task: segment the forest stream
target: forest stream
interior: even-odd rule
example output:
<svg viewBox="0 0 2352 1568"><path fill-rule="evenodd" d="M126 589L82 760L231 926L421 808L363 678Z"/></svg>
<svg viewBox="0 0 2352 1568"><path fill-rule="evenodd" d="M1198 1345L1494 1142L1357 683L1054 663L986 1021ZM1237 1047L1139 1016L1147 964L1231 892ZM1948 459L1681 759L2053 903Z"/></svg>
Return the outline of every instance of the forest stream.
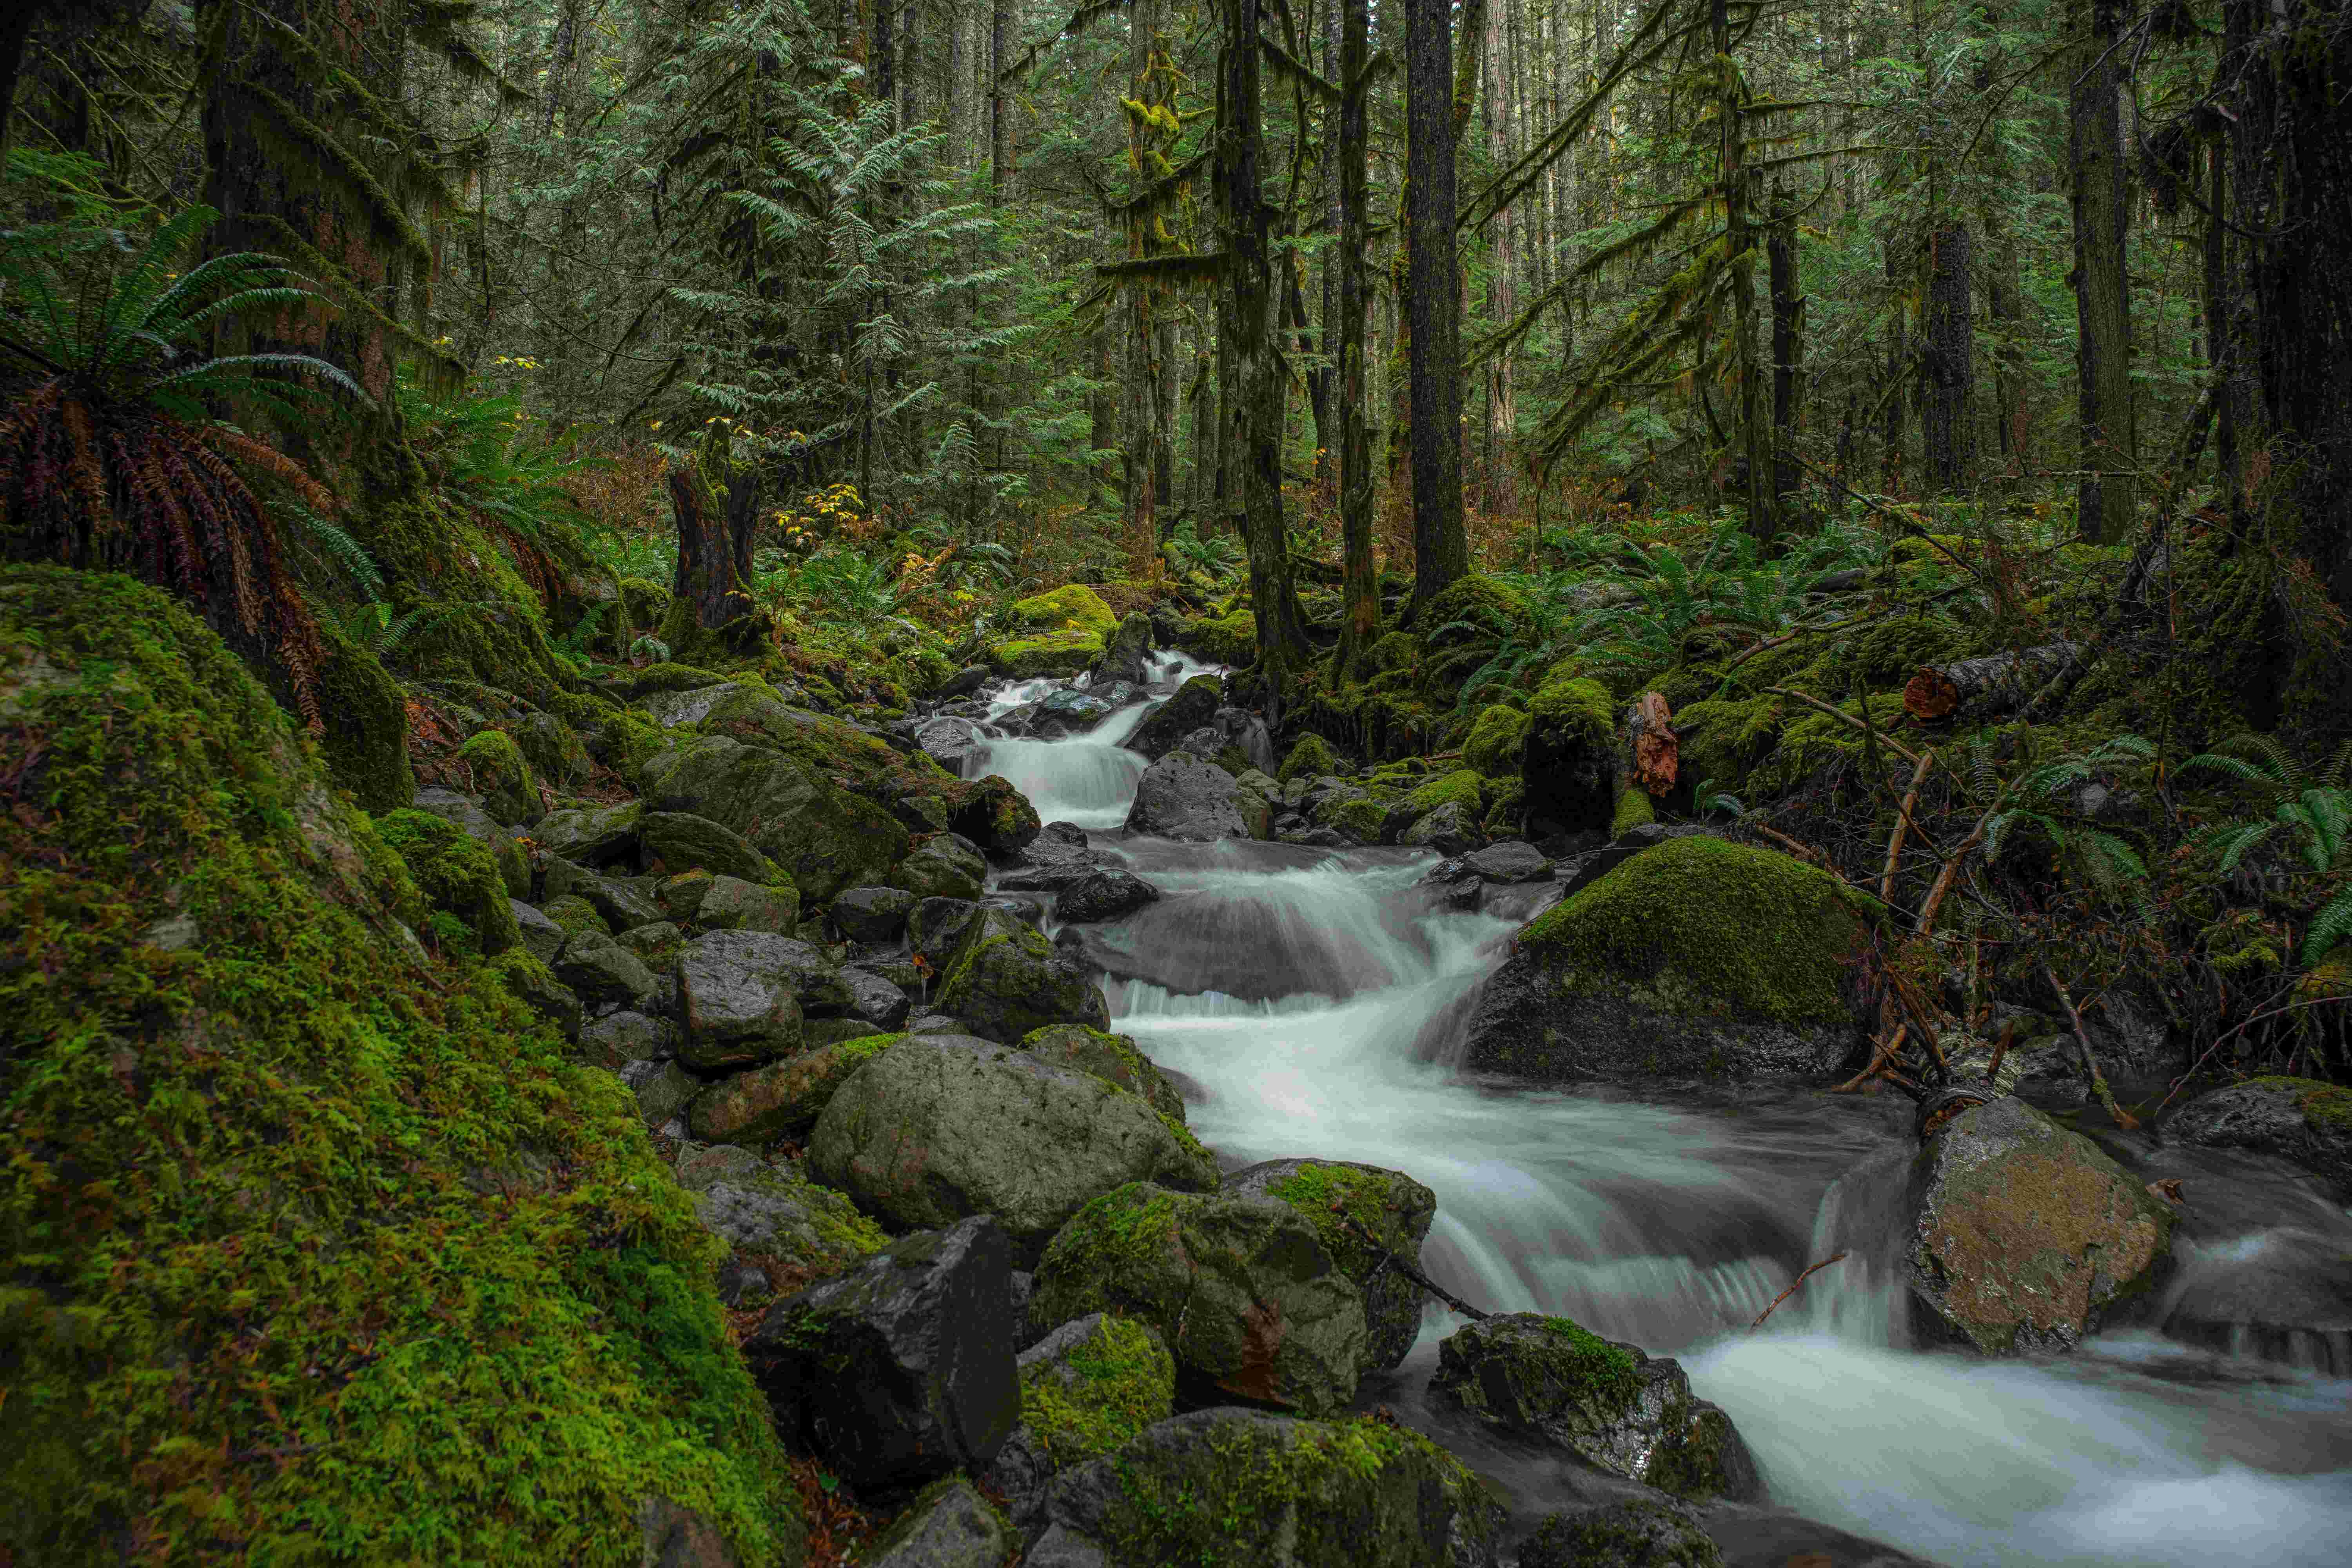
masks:
<svg viewBox="0 0 2352 1568"><path fill-rule="evenodd" d="M1185 844L1123 831L1145 759L1120 748L1149 707L1140 701L1058 741L987 735L964 772L1006 775L1047 819L1084 827L1094 847L1160 889L1161 900L1086 931L1115 1021L1185 1090L1192 1127L1228 1169L1286 1155L1347 1159L1402 1169L1433 1189L1441 1205L1423 1259L1437 1281L1489 1310L1552 1312L1685 1363L1696 1393L1727 1410L1759 1462L1774 1502L1801 1517L1954 1564L2338 1563L2352 1524L2352 1323L2346 1312L2352 1220L2265 1156L2159 1148L2146 1135L2089 1128L2111 1155L2150 1178L2179 1177L2191 1196L2175 1247L2181 1265L2139 1327L2104 1333L2071 1358L1990 1361L1912 1350L1895 1204L1914 1147L1908 1102L1790 1088L1650 1101L1612 1091L1538 1092L1470 1079L1452 1068L1469 998L1502 960L1513 931L1557 894L1547 882L1500 889L1478 913L1451 912L1427 879L1433 851L1330 850L1247 840ZM1386 1406L1507 1487L1522 1522L1573 1496L1606 1497L1624 1484L1538 1449L1509 1447L1424 1395L1439 1342L1465 1321L1433 1303L1406 1363L1364 1380L1358 1408ZM1708 1520L1730 1563L1791 1562L1786 1514L1720 1504ZM2255 1343L2209 1328L2252 1296L2323 1324ZM995 693L992 717L1030 705L1064 683L1031 680ZM1811 1261L1842 1252L1755 1331L1748 1327Z"/></svg>

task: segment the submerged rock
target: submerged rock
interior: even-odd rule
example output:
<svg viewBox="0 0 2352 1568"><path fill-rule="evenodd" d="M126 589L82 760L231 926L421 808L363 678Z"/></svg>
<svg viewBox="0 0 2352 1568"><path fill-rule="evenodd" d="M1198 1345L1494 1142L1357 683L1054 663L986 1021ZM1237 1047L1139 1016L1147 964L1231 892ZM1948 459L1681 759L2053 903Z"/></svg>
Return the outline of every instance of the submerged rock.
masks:
<svg viewBox="0 0 2352 1568"><path fill-rule="evenodd" d="M1677 838L1633 856L1522 928L1513 955L1483 988L1469 1025L1465 1066L1543 1083L1681 1077L1827 1076L1853 1056L1863 1038L1849 985L1849 966L1864 944L1874 907L1823 872L1775 852L1707 837Z"/></svg>
<svg viewBox="0 0 2352 1568"><path fill-rule="evenodd" d="M1997 1355L2073 1351L2127 1301L2154 1285L2168 1259L2175 1216L2170 1208L2092 1142L2013 1097L1959 1111L1925 1147L1911 1165L1906 1247L1916 1332Z"/></svg>
<svg viewBox="0 0 2352 1568"><path fill-rule="evenodd" d="M1544 1437L1594 1465L1678 1496L1699 1500L1721 1495L1744 1500L1762 1496L1762 1481L1752 1457L1721 1409L1692 1395L1687 1377L1672 1358L1652 1358L1633 1345L1608 1342L1566 1319L1516 1312L1472 1323L1443 1342L1431 1392L1502 1429Z"/></svg>
<svg viewBox="0 0 2352 1568"><path fill-rule="evenodd" d="M1417 1339L1423 1317L1423 1291L1387 1260L1384 1252L1419 1268L1422 1247L1435 1215L1436 1200L1431 1190L1403 1173L1368 1164L1288 1159L1260 1163L1226 1176L1223 1191L1232 1197L1262 1196L1288 1205L1313 1225L1328 1254L1363 1291L1369 1335L1366 1370L1385 1370L1401 1364Z"/></svg>
<svg viewBox="0 0 2352 1568"><path fill-rule="evenodd" d="M1046 1510L1051 1525L1024 1560L1033 1568L1159 1568L1180 1563L1234 1563L1259 1568L1494 1568L1504 1512L1477 1479L1439 1447L1410 1429L1365 1418L1319 1422L1227 1406L1196 1412L1151 1425L1117 1452L1069 1472L1055 1483Z"/></svg>
<svg viewBox="0 0 2352 1568"><path fill-rule="evenodd" d="M1023 1260L1034 1258L1059 1229L1091 1199L1128 1182L1152 1181L1184 1189L1213 1189L1219 1182L1214 1161L1199 1144L1140 1098L1103 1079L971 1037L907 1037L873 1056L835 1089L809 1142L810 1172L896 1226L938 1226L982 1212L997 1215Z"/></svg>
<svg viewBox="0 0 2352 1568"><path fill-rule="evenodd" d="M1202 1398L1237 1397L1318 1415L1342 1408L1352 1398L1370 1349L1361 1292L1326 1251L1312 1224L1280 1203L1179 1192L1139 1182L1093 1200L1055 1236L1037 1268L1030 1313L1032 1326L1060 1322L1097 1310L1119 1312L1154 1326L1176 1355L1181 1384Z"/></svg>

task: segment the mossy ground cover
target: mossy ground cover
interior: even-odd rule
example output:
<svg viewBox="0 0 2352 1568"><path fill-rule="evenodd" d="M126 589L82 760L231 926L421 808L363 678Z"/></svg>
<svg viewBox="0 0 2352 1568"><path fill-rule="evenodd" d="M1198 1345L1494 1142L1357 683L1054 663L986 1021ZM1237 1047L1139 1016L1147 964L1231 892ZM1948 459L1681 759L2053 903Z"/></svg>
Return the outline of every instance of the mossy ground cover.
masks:
<svg viewBox="0 0 2352 1568"><path fill-rule="evenodd" d="M800 1528L756 1391L726 1342L710 1279L719 1248L660 1166L618 1080L565 1062L559 1037L481 966L427 963L399 932L400 914L421 907L403 867L364 822L329 794L285 718L211 633L154 592L112 576L17 567L0 575L0 751L16 760L0 833L0 1004L13 1022L0 1081L10 1152L0 1199L11 1268L1 1290L0 1541L24 1563L122 1561L636 1563L638 1506L655 1493L706 1514L750 1563L795 1559Z"/></svg>
<svg viewBox="0 0 2352 1568"><path fill-rule="evenodd" d="M1087 1340L1055 1363L1045 1363L1023 1373L1023 1420L1055 1468L1063 1468L1102 1456L1123 1445L1152 1422L1166 1417L1171 1409L1175 1384L1175 1364L1164 1342L1148 1328L1122 1318L1106 1315Z"/></svg>

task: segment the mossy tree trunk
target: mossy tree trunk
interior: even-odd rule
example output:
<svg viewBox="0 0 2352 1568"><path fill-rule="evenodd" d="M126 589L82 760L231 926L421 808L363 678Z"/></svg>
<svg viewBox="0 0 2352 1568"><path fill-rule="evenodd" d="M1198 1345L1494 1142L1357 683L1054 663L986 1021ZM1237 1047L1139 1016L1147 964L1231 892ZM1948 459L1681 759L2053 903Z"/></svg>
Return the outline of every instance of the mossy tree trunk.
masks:
<svg viewBox="0 0 2352 1568"><path fill-rule="evenodd" d="M1405 0L1408 163L1406 203L1409 226L1411 467L1416 573L1412 614L1468 570L1461 483L1460 286L1455 247L1456 190L1454 89L1449 0Z"/></svg>
<svg viewBox="0 0 2352 1568"><path fill-rule="evenodd" d="M1334 660L1334 689L1345 683L1359 658L1379 635L1379 598L1372 535L1373 473L1366 411L1370 393L1367 363L1366 321L1369 300L1368 116L1370 91L1369 0L1334 0L1342 13L1339 70L1343 89L1337 149L1340 210L1337 324L1330 333L1338 348L1339 449L1335 455L1341 483L1343 603L1340 635Z"/></svg>
<svg viewBox="0 0 2352 1568"><path fill-rule="evenodd" d="M2134 421L2129 371L2129 288L2126 257L2128 193L2118 100L2124 55L2117 37L2122 14L2116 0L2074 0L2073 23L2077 34L2070 68L2069 121L2074 268L2072 279L2078 303L2078 532L2088 542L2119 540L2131 525L2136 505Z"/></svg>
<svg viewBox="0 0 2352 1568"><path fill-rule="evenodd" d="M1792 204L1785 190L1775 193L1767 240L1773 331L1772 417L1775 447L1771 500L1777 513L1785 509L1801 482L1795 453L1798 374L1801 358L1801 336L1804 299L1798 294Z"/></svg>
<svg viewBox="0 0 2352 1568"><path fill-rule="evenodd" d="M1973 437L1970 413L1973 386L1973 337L1970 277L1972 246L1970 230L1955 218L1934 228L1928 236L1929 270L1922 381L1923 437L1928 478L1937 491L1955 491L1966 488L1972 458Z"/></svg>
<svg viewBox="0 0 2352 1568"><path fill-rule="evenodd" d="M722 503L716 501L699 475L689 468L672 472L668 483L679 541L673 588L674 604L691 608L695 628L713 629L749 612L752 542L757 522L758 488L756 476L744 471L730 477Z"/></svg>

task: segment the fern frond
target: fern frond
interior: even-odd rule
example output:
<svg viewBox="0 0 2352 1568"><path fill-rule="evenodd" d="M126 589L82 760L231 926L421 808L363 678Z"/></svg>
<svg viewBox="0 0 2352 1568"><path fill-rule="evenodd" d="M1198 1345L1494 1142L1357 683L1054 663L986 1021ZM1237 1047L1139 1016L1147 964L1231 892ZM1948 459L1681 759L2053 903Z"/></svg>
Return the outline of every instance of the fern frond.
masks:
<svg viewBox="0 0 2352 1568"><path fill-rule="evenodd" d="M2313 919L2301 949L2301 961L2306 968L2313 967L2348 934L2352 934L2352 887L2347 887L2336 894Z"/></svg>

